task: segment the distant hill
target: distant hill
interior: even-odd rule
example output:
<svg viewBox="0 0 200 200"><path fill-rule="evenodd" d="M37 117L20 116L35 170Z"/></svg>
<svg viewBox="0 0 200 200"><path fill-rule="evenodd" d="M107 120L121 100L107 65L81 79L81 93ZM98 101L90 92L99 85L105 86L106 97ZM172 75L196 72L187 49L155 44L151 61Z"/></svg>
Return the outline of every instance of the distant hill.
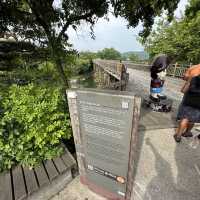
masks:
<svg viewBox="0 0 200 200"><path fill-rule="evenodd" d="M128 60L130 54L134 53L135 54L139 57L140 60L148 60L149 58L149 54L147 52L143 51L131 51L123 53L122 52L122 56Z"/></svg>

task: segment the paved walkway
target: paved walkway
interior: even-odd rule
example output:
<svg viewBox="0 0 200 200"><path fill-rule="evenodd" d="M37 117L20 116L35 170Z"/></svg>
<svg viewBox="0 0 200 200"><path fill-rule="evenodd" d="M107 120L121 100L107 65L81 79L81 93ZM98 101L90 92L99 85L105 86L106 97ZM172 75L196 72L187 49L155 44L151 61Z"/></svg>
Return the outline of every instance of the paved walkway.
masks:
<svg viewBox="0 0 200 200"><path fill-rule="evenodd" d="M70 184L68 184L66 188L58 194L51 199L52 200L105 200L105 198L99 196L92 192L85 186L80 183L79 178L80 177L76 177Z"/></svg>
<svg viewBox="0 0 200 200"><path fill-rule="evenodd" d="M142 108L142 112L139 135L139 141L137 155L137 161L135 179L134 196L134 200L200 200L200 143L194 146L192 138L186 139L184 137L180 144L175 143L173 138L175 123L175 117L178 105L181 101L182 95L179 91L183 82L182 80L168 77L166 83L166 95L174 101L174 108L173 112L167 114L165 113L156 113ZM77 178L69 184L66 189L50 200L104 200L104 198L98 196L91 192L84 186L80 184L78 178ZM149 95L149 84L150 80L149 73L147 72L131 69L129 69L130 77L130 83L127 89L144 97ZM199 133L197 130L194 130L195 135Z"/></svg>
<svg viewBox="0 0 200 200"><path fill-rule="evenodd" d="M158 129L156 130L146 130L138 132L140 137L137 155L138 154L136 170L134 192L134 200L200 200L200 145L193 147L193 139L186 139L184 138L180 144L176 144L173 139L174 129ZM88 188L79 182L79 177L76 177L64 190L50 200L105 200L105 199L88 190ZM197 130L195 134L198 134Z"/></svg>
<svg viewBox="0 0 200 200"><path fill-rule="evenodd" d="M153 111L143 106L142 107L141 112L140 129L154 129L173 128L177 126L176 120L177 110L180 103L183 95L180 91L181 88L183 84L183 80L177 78L167 77L165 84L164 91L164 92L167 96L169 98L173 100L173 108L172 112L166 113L151 112ZM129 76L129 83L127 89L127 90L132 92L146 99L149 95L150 81L150 73L148 72L129 68L128 70Z"/></svg>
<svg viewBox="0 0 200 200"><path fill-rule="evenodd" d="M143 71L139 70L132 69L128 69L129 77L129 82L128 89L129 91L133 91L137 94L141 96L146 97L149 95L150 81L150 72ZM175 107L179 104L182 97L183 96L180 90L184 82L182 79L170 77L167 77L166 80L164 89L164 93L166 94L168 98L172 99L174 102L174 107Z"/></svg>
<svg viewBox="0 0 200 200"><path fill-rule="evenodd" d="M135 180L134 194L135 200L200 200L200 144L195 149L193 145L194 139L183 139L180 145L174 142L173 135L175 132L174 127L176 127L176 121L175 121L177 110L183 96L180 90L183 84L183 80L177 78L167 77L165 87L165 93L167 97L173 100L173 111L167 114L165 113L159 113L153 112L142 107L141 112L141 117L139 137L139 145L137 154L138 156L138 161ZM130 77L129 85L128 89L140 95L145 98L149 95L149 90L150 76L149 72L132 69L128 69ZM197 130L195 134L198 134Z"/></svg>
<svg viewBox="0 0 200 200"><path fill-rule="evenodd" d="M200 144L195 148L193 145L193 139L186 139L184 138L180 144L175 143L173 139L174 129L162 129L158 130L153 130L140 132L140 146L138 149L138 162L135 182L134 193L134 200L200 200Z"/></svg>

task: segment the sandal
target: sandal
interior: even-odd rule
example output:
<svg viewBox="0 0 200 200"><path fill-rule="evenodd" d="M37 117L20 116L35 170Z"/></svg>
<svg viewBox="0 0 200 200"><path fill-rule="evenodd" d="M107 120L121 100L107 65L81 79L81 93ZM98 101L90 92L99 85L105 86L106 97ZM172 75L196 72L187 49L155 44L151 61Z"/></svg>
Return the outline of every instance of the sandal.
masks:
<svg viewBox="0 0 200 200"><path fill-rule="evenodd" d="M177 143L180 143L181 141L181 136L180 136L176 134L175 133L174 138Z"/></svg>
<svg viewBox="0 0 200 200"><path fill-rule="evenodd" d="M184 137L193 137L193 136L192 132L185 132L181 135Z"/></svg>

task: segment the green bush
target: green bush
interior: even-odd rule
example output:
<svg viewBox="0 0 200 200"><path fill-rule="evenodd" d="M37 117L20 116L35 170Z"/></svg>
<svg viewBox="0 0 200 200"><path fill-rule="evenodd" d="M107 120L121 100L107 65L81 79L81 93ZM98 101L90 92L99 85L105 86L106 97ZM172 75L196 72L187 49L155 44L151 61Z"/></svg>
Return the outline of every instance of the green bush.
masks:
<svg viewBox="0 0 200 200"><path fill-rule="evenodd" d="M79 75L86 74L92 70L91 67L92 69L92 65L90 60L82 59L78 59L77 58L76 65L72 67L72 71L74 75Z"/></svg>
<svg viewBox="0 0 200 200"><path fill-rule="evenodd" d="M58 155L63 151L59 145L62 138L70 138L71 134L71 129L69 117L69 113L64 111L65 106L63 96L58 88L47 88L43 86L36 86L32 84L26 85L28 86L21 87L14 85L10 87L8 97L1 99L0 108L2 107L4 111L0 116L0 171L11 168L11 166L18 163L32 167L43 160L50 159Z"/></svg>

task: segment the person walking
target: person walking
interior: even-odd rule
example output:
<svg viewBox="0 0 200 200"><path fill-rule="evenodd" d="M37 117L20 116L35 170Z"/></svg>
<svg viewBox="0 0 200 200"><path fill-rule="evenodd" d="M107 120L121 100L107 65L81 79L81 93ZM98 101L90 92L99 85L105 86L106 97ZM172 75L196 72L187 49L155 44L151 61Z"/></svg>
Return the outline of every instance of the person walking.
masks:
<svg viewBox="0 0 200 200"><path fill-rule="evenodd" d="M181 141L181 137L192 137L193 135L191 131L195 123L200 123L200 64L193 66L187 70L184 77L185 83L181 90L184 94L181 104L180 104L177 116L177 121L178 119L179 123L178 127L174 136L175 141L178 143L182 142ZM200 140L200 135L198 137Z"/></svg>

